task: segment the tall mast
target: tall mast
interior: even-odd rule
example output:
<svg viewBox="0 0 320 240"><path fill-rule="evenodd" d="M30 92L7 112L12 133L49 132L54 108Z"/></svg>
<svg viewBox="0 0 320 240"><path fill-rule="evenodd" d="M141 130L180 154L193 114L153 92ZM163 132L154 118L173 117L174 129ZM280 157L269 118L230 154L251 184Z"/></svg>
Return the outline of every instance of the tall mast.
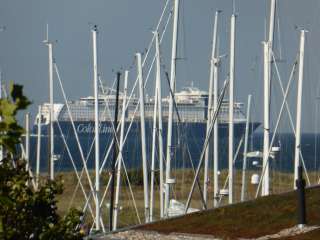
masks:
<svg viewBox="0 0 320 240"><path fill-rule="evenodd" d="M115 168L118 152L117 146L118 146L117 138L118 118L118 114L119 94L119 90L121 73L117 71L116 98L115 108L114 117L114 128L113 147L113 154L112 169L110 195L110 211L109 220L110 224L109 228L110 232L114 230L113 223L113 214L115 209L114 206L114 193L115 185L114 187L115 179ZM118 166L121 165L121 158L118 162Z"/></svg>
<svg viewBox="0 0 320 240"><path fill-rule="evenodd" d="M269 32L267 44L268 49L263 52L268 51L267 56L266 62L264 64L267 72L264 73L264 81L268 81L264 85L264 103L265 101L264 108L264 138L263 159L263 166L265 166L265 171L263 177L262 196L269 195L269 191L270 179L269 181L270 170L268 154L269 148L270 122L270 89L271 85L272 59L273 43L274 35L276 4L276 0L270 0L270 11L269 28Z"/></svg>
<svg viewBox="0 0 320 240"><path fill-rule="evenodd" d="M50 106L49 123L50 124L49 131L49 138L50 136L49 145L50 150L49 163L49 175L51 180L54 180L54 130L53 126L54 116L53 91L53 43L49 41L48 36L48 26L47 29L47 39L43 42L47 45L48 49L49 79L49 102Z"/></svg>
<svg viewBox="0 0 320 240"><path fill-rule="evenodd" d="M113 224L113 230L117 230L117 225L119 206L119 201L121 182L121 167L123 159L123 154L122 154L124 142L125 119L126 108L127 90L127 88L128 76L129 72L125 70L124 85L124 93L122 101L122 111L121 120L120 139L120 144L119 149L120 149L118 157L117 176L116 190L115 201L114 211Z"/></svg>
<svg viewBox="0 0 320 240"><path fill-rule="evenodd" d="M234 13L231 17L231 21L230 42L230 68L229 72L230 76L229 91L229 142L229 153L228 157L229 173L229 204L233 204L233 183L234 171L233 167L234 149L234 89L235 67L235 31L236 17Z"/></svg>
<svg viewBox="0 0 320 240"><path fill-rule="evenodd" d="M98 77L98 68L97 45L97 36L98 30L96 24L91 31L92 32L93 46L93 69L94 77L93 75L94 85L94 108L95 130L95 199L96 213L95 218L96 230L99 231L100 229L100 202L99 198L100 188L100 177L99 173L100 165L100 154L99 149L100 151L99 130L99 105L98 100L99 102Z"/></svg>
<svg viewBox="0 0 320 240"><path fill-rule="evenodd" d="M302 97L303 82L304 68L304 60L305 40L305 30L301 30L300 41L299 62L299 70L297 100L297 106L296 127L296 132L295 151L295 155L294 176L294 188L296 188L296 184L295 183L297 179L298 181L298 167L300 164L300 160L301 140L301 117Z"/></svg>
<svg viewBox="0 0 320 240"><path fill-rule="evenodd" d="M146 145L145 123L145 115L144 106L145 108L144 99L144 84L142 72L142 69L141 54L139 53L136 54L137 64L137 70L139 81L139 91L140 107L140 111L141 137L142 157L143 173L144 193L145 215L145 221L149 223L149 203L148 184L148 177L147 166Z"/></svg>
<svg viewBox="0 0 320 240"><path fill-rule="evenodd" d="M268 158L269 152L269 144L270 126L270 122L269 124L270 118L270 104L269 106L270 98L270 90L269 73L270 75L269 66L270 68L269 59L269 50L270 52L269 42L263 42L264 56L264 124L263 129L264 133L263 154L263 165L265 169L264 175L262 176L263 178L262 191L262 196L270 195L269 194L269 160L268 162L269 156Z"/></svg>
<svg viewBox="0 0 320 240"><path fill-rule="evenodd" d="M174 100L172 94L174 94L175 93L176 83L176 69L177 47L178 31L179 9L179 1L181 0L174 0L174 15L173 28L172 51L171 65L170 86L171 92L169 100L169 110L167 140L166 163L166 170L165 205L165 214L167 218L168 216L169 201L170 195L170 190L169 183L171 176L171 162L172 140L172 136L173 114L173 106Z"/></svg>
<svg viewBox="0 0 320 240"><path fill-rule="evenodd" d="M156 84L155 89L154 112L153 121L152 156L151 173L150 208L150 221L153 221L154 191L155 164L156 139L156 133L158 133L159 164L160 176L159 184L160 186L160 218L163 218L163 160L163 153L162 130L162 115L161 92L161 82L160 67L161 69L160 62L160 50L159 35L157 31L153 32L156 40L155 42L156 46ZM159 126L157 129L157 117L158 119Z"/></svg>
<svg viewBox="0 0 320 240"><path fill-rule="evenodd" d="M38 189L39 183L40 169L40 165L41 147L41 124L42 114L41 116L42 110L41 105L39 105L38 112L38 120L37 127L38 125L37 134L37 150L36 167L36 185Z"/></svg>
<svg viewBox="0 0 320 240"><path fill-rule="evenodd" d="M26 171L30 172L29 171L30 157L30 122L30 117L29 113L26 113L25 118L25 132L26 130L25 137L25 143L26 161Z"/></svg>
<svg viewBox="0 0 320 240"><path fill-rule="evenodd" d="M217 119L214 124L213 135L213 139L214 143L213 147L214 147L213 152L214 164L214 178L213 176L214 182L214 207L218 206L218 198L219 186L219 177L218 173L219 167L218 158L219 160L218 136L219 132L218 131L219 127L219 123L218 119ZM214 64L213 68L214 74L214 82L213 91L214 89L213 96L213 108L214 112L218 110L218 106L219 88L219 74L218 76L219 70L220 59L219 54L219 44L217 44L216 54L216 58L214 58Z"/></svg>
<svg viewBox="0 0 320 240"><path fill-rule="evenodd" d="M247 114L246 119L245 139L244 147L243 162L242 177L241 200L242 201L246 200L245 199L246 189L246 178L247 160L247 156L248 142L250 122L251 108L251 101L252 95L249 95L248 98Z"/></svg>
<svg viewBox="0 0 320 240"><path fill-rule="evenodd" d="M208 134L211 122L212 116L213 107L216 107L211 103L214 97L216 101L216 97L217 96L213 97L213 91L216 91L216 89L213 90L216 84L215 78L217 77L215 75L216 71L215 70L216 66L217 68L215 58L216 60L216 52L217 32L217 28L219 11L216 11L215 16L214 27L213 34L212 49L210 73L209 87L208 106L207 123L206 130L206 134ZM205 157L204 178L204 200L207 205L207 193L209 181L209 174L208 176L209 167L210 143L206 149ZM214 171L216 170L214 167ZM216 180L218 179L213 179Z"/></svg>
<svg viewBox="0 0 320 240"><path fill-rule="evenodd" d="M161 80L160 63L161 65L160 58L160 46L159 35L156 31L156 51L157 59L156 64L157 68L156 77L156 82L158 109L158 125L159 123L158 132L158 141L159 147L158 145L159 155L159 168L160 172L159 176L160 178L159 182L160 186L160 217L163 218L164 216L164 206L163 181L163 135L162 114L162 101L161 84Z"/></svg>
<svg viewBox="0 0 320 240"><path fill-rule="evenodd" d="M270 48L273 49L274 30L275 24L276 8L276 1L278 0L269 0L271 1L270 10L270 14L269 31L269 36L268 40L270 44ZM270 53L270 63L272 58L271 54Z"/></svg>
<svg viewBox="0 0 320 240"><path fill-rule="evenodd" d="M153 221L153 215L154 197L154 187L155 167L155 159L156 145L156 141L157 121L157 114L158 102L158 98L157 93L158 95L157 87L156 85L155 90L154 110L153 115L153 123L152 140L152 144L151 163L151 172L150 191L150 221ZM158 70L159 69L155 70L158 71Z"/></svg>

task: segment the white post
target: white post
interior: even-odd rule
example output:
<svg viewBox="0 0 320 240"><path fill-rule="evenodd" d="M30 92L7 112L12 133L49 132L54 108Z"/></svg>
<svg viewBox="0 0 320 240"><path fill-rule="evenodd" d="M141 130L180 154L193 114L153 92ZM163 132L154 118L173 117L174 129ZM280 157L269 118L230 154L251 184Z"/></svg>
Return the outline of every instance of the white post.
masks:
<svg viewBox="0 0 320 240"><path fill-rule="evenodd" d="M41 105L39 105L38 112L37 134L37 150L36 167L36 185L38 189L39 184L40 170L40 166L41 148L41 128L42 110Z"/></svg>
<svg viewBox="0 0 320 240"><path fill-rule="evenodd" d="M269 38L268 40L270 44L270 48L273 49L273 45L274 31L276 11L276 0L269 0L271 1L270 10L269 28ZM272 56L271 58L271 53L270 52L269 59L271 63Z"/></svg>
<svg viewBox="0 0 320 240"><path fill-rule="evenodd" d="M269 178L270 172L268 153L269 148L270 122L270 105L269 107L270 99L271 76L272 66L271 64L272 60L273 40L274 36L275 16L276 6L276 0L271 0L270 7L269 32L268 41L263 43L264 47L264 136L263 159L263 166L265 166L265 171L262 177L263 178L262 191L262 196L269 195L270 189L270 182Z"/></svg>
<svg viewBox="0 0 320 240"><path fill-rule="evenodd" d="M168 184L169 181L171 177L171 160L172 140L172 136L173 114L173 104L174 100L172 94L170 94L169 103L169 114L168 121L167 140L166 163L166 173L165 196L165 216L168 217L168 213L170 193L170 188ZM170 85L171 91L174 95L175 92L176 76L176 66L177 48L178 30L179 8L179 1L181 0L174 0L174 15L173 28L172 51L171 64Z"/></svg>
<svg viewBox="0 0 320 240"><path fill-rule="evenodd" d="M144 192L145 217L145 221L149 223L149 204L148 183L148 173L147 168L146 147L146 141L145 126L145 122L144 101L144 85L142 71L141 54L137 52L136 56L137 60L137 70L139 81L139 93L140 105L140 109L141 137L142 156L143 172Z"/></svg>
<svg viewBox="0 0 320 240"><path fill-rule="evenodd" d="M53 92L53 43L48 40L48 36L47 34L47 39L43 42L47 45L48 49L48 54L49 74L49 98L50 108L49 121L50 127L49 125L50 139L50 145L49 143L50 149L49 169L50 179L54 181L54 130L53 126L54 116Z"/></svg>
<svg viewBox="0 0 320 240"><path fill-rule="evenodd" d="M270 98L270 84L269 79L270 81L269 73L270 75L269 53L270 49L269 42L263 42L264 52L264 127L263 125L264 133L263 154L263 165L265 169L264 173L262 177L263 178L262 191L262 196L270 195L269 194L269 158L268 154L269 150L269 146L270 124L270 104L269 106Z"/></svg>
<svg viewBox="0 0 320 240"><path fill-rule="evenodd" d="M154 193L154 186L155 166L155 157L156 145L156 141L157 121L157 116L158 94L157 87L156 85L155 89L154 106L153 119L153 123L152 142L151 168L151 172L150 191L150 221L153 221L153 211Z"/></svg>
<svg viewBox="0 0 320 240"><path fill-rule="evenodd" d="M246 120L245 139L244 146L243 163L242 176L242 180L241 197L241 201L244 201L245 199L246 187L246 177L247 159L248 140L249 134L250 121L251 109L251 101L252 95L249 95L248 98L247 115Z"/></svg>
<svg viewBox="0 0 320 240"><path fill-rule="evenodd" d="M219 12L218 10L215 14L215 18L213 36L212 47L211 62L210 60L211 65L210 70L209 91L208 102L208 108L207 119L206 134L208 134L209 129L211 121L211 117L213 109L212 103L213 97L214 77L215 70L214 70L216 63L215 64L216 54L217 30L218 18ZM207 206L207 200L208 196L207 192L209 183L209 177L208 173L209 169L209 156L211 151L210 150L210 143L206 149L205 157L204 178L204 188L203 190L204 200Z"/></svg>
<svg viewBox="0 0 320 240"><path fill-rule="evenodd" d="M219 183L219 177L218 173L219 167L219 160L218 162L219 156L219 150L218 145L219 133L218 128L219 130L219 117L218 117L214 124L213 135L213 155L214 161L213 165L214 171L213 176L214 174L213 180L214 178L214 207L217 207L219 203L218 203ZM220 60L218 55L214 60L214 83L213 90L214 88L213 97L213 106L214 112L217 111L218 107L219 84L219 78L218 74L219 72L219 68ZM217 56L219 48L217 44L217 46Z"/></svg>
<svg viewBox="0 0 320 240"><path fill-rule="evenodd" d="M95 130L95 199L96 213L95 218L96 230L99 231L100 229L100 203L99 199L100 187L100 177L99 173L100 163L100 154L99 149L100 151L99 142L99 104L98 71L98 67L97 46L97 26L93 26L95 27L90 31L92 32L93 48L93 69L94 77L93 75L94 85L94 108Z"/></svg>
<svg viewBox="0 0 320 240"><path fill-rule="evenodd" d="M26 113L25 118L25 129L26 133L25 134L25 144L26 160L25 158L26 162L26 171L29 171L30 155L30 126L29 121L30 123L30 117L29 113Z"/></svg>
<svg viewBox="0 0 320 240"><path fill-rule="evenodd" d="M229 170L229 204L233 204L233 181L234 171L233 167L234 149L234 92L235 58L235 31L236 17L234 13L231 18L231 22L230 43L230 70L229 98L229 151L228 160Z"/></svg>
<svg viewBox="0 0 320 240"><path fill-rule="evenodd" d="M127 91L127 87L128 77L129 71L125 71L124 86L124 92L122 106L121 124L120 135L120 144L119 149L120 149L118 157L117 174L116 193L115 198L115 202L113 220L113 230L117 230L117 223L119 207L119 201L121 182L121 166L123 159L123 154L122 154L124 142L125 119L126 107Z"/></svg>
<svg viewBox="0 0 320 240"><path fill-rule="evenodd" d="M160 217L163 218L164 214L164 205L163 176L163 135L162 114L162 103L161 82L161 73L160 68L161 70L160 53L160 43L159 36L158 32L155 32L156 46L156 70L157 68L156 77L156 83L157 97L156 101L158 102L158 125L159 123L158 130L158 141L159 147L158 145L159 157L159 167L160 175L159 173L160 181L159 179L160 189Z"/></svg>
<svg viewBox="0 0 320 240"><path fill-rule="evenodd" d="M295 154L294 175L294 189L296 189L295 181L298 179L298 167L300 163L301 140L301 117L302 97L303 82L304 68L304 58L305 38L305 30L301 30L300 41L299 62L299 68L297 98L296 129Z"/></svg>

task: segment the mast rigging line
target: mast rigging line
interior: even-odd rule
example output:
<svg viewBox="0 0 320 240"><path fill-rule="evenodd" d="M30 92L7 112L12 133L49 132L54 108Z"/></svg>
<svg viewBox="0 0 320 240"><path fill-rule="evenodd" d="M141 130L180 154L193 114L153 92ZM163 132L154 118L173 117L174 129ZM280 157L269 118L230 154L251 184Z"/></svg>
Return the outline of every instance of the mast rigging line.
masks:
<svg viewBox="0 0 320 240"><path fill-rule="evenodd" d="M84 156L81 144L80 143L78 135L76 130L75 127L73 119L68 102L66 96L62 83L58 68L56 62L54 62L53 65L56 72L59 84L65 103L66 104L68 113L73 130L80 153L83 166L84 169L86 174L90 189L90 195L93 195L94 199L95 200L96 200L95 197L93 185L90 177L88 169L86 165L86 161L84 158ZM103 229L104 231L104 225L101 218L100 219L101 223Z"/></svg>
<svg viewBox="0 0 320 240"><path fill-rule="evenodd" d="M83 152L82 147L80 143L78 135L76 130L71 112L67 99L62 83L58 68L56 63L54 61L54 65L53 63L57 76L58 80L62 93L67 109L68 113L76 139L77 145L79 149L83 166L87 177L90 188L93 194L94 189L93 186L88 169L86 165L86 161L85 161Z"/></svg>
<svg viewBox="0 0 320 240"><path fill-rule="evenodd" d="M71 153L67 143L66 142L65 137L62 131L61 126L59 121L57 119L57 125L63 141L65 146L71 162L75 172L76 176L78 180L78 183L80 183L80 186L84 196L86 200L88 199L87 195L79 177L79 176L76 165L75 164ZM92 210L91 205L89 205L89 209L93 219L94 219L93 211ZM73 200L71 200L69 204L68 210L69 209L70 209L73 202Z"/></svg>
<svg viewBox="0 0 320 240"><path fill-rule="evenodd" d="M85 160L83 160L83 154L81 145L79 145L79 140L77 134L75 130L74 124L72 116L68 103L64 90L62 83L57 65L54 63L55 70L57 74L62 93L66 104L69 116L69 117L71 121L78 145L80 153L82 157L81 159L86 163L87 159ZM89 180L88 180L90 188L90 194L87 199L86 202L84 209L85 212L89 199L90 201L91 196L95 197L92 191L92 186L90 186L90 181L91 179L89 175ZM128 175L126 172L127 180L129 185L130 191L132 195L134 203L137 212L136 204L134 198L132 189L130 185L130 181L129 180ZM87 174L87 168L85 163L83 168ZM100 221L102 224L103 229L104 227L104 225L100 216ZM103 200L100 204L100 208L102 206ZM107 191L109 183L108 184L105 191ZM138 219L140 223L140 218L138 214ZM101 199L104 200L104 198ZM125 169L125 164L124 167ZM80 178L81 180L81 175Z"/></svg>
<svg viewBox="0 0 320 240"><path fill-rule="evenodd" d="M146 54L144 57L142 64L143 67L145 63L149 54L151 48L154 40L154 36L149 44ZM171 17L172 14L171 11L166 22L161 36L160 43L161 43L165 33ZM136 86L138 79L138 77L135 82L132 90L128 99L128 102L124 110L125 111L126 111L129 105L129 103L133 95L134 90ZM162 20L169 1L170 0L167 0L164 8L158 23L156 30L158 30ZM155 59L156 56L154 56L153 60L148 72L146 79L145 86L149 78ZM104 167L111 148L109 148L105 157L103 161L101 166L100 173ZM131 126L132 124L130 122L130 125L127 131L126 135L127 137L129 130L130 132ZM138 105L137 105L133 115L134 117L138 108ZM113 139L110 145L111 147L113 143ZM132 122L134 118L132 118L131 122Z"/></svg>
<svg viewBox="0 0 320 240"><path fill-rule="evenodd" d="M94 145L95 140L95 136L91 143L89 150L86 156L85 160L86 164L88 160ZM110 116L111 116L110 108L109 108L107 99L104 99L106 105L103 111L103 116L107 110ZM72 199L74 199L75 195L78 190L79 186L79 182L78 182L74 190ZM81 180L84 172L84 168L81 169L80 178L80 182ZM113 124L113 122L111 122L113 129L112 127L113 133L115 130ZM102 87L102 84L100 76L99 75L99 80ZM103 93L105 93L104 90L104 88L102 88ZM113 87L115 82L114 80L112 87ZM101 174L102 170L102 168L100 172ZM89 194L89 198L90 200L90 196ZM110 148L112 145L111 143ZM106 153L109 154L109 152Z"/></svg>
<svg viewBox="0 0 320 240"><path fill-rule="evenodd" d="M294 136L296 136L295 128L293 122L292 117L289 106L287 100L285 100L286 109L288 114L289 118L290 125L293 132ZM281 78L279 70L276 64L275 63L275 68L278 78L279 83L283 97L284 97L284 89ZM311 185L310 180L305 164L304 158L303 158L301 150L300 151L300 157L302 162L303 168L306 174L307 181L309 186ZM274 61L276 63L275 57L272 51L273 62ZM298 57L297 55L296 60L297 62Z"/></svg>
<svg viewBox="0 0 320 240"><path fill-rule="evenodd" d="M284 98L281 105L280 112L277 119L276 124L272 138L270 143L268 152L267 157L267 161L264 165L262 170L262 174L257 188L255 198L257 198L259 194L260 189L264 176L266 169L266 167L270 161L269 158L272 148L275 138L278 128L282 115L286 100L286 99L288 95L292 80L295 73L296 67L298 63L297 59L296 59L293 66L287 86L284 96Z"/></svg>
<svg viewBox="0 0 320 240"><path fill-rule="evenodd" d="M124 143L125 143L128 135L132 126L132 124L138 108L139 106L139 102L138 102L132 117L130 121L130 124L127 131L124 139ZM109 154L111 150L111 147L113 143L113 140L112 140L109 147L104 159L101 165L100 171L100 175L105 165ZM167 21L164 27L163 31L161 35L160 42L161 43L162 41L168 25L169 24L172 13L170 13L168 17ZM145 81L144 87L144 89L149 79L150 74L154 64L156 57L157 56L154 56ZM137 84L138 78L137 78L134 85L130 95L128 99L128 102L124 111L128 108L130 100L131 100L134 90ZM150 50L153 42L154 41L154 37L153 37L146 54L142 63L142 65L143 67L145 63ZM160 22L157 27L157 30L159 27ZM140 223L140 219L138 217L138 219ZM117 141L118 141L117 137L116 140Z"/></svg>
<svg viewBox="0 0 320 240"><path fill-rule="evenodd" d="M177 105L174 94L172 91L172 90L169 86L171 96L172 96L173 101L173 105L178 118L178 133L179 131L179 126L181 126L181 119ZM201 200L205 209L207 209L207 205L204 198L199 179L197 177L197 185L199 189L201 198ZM192 164L192 169L194 172L195 174L195 170L192 158L190 152L189 147L187 144L188 156L188 157L190 161ZM170 87L170 81L169 77L168 72L165 72L166 78L169 85ZM183 131L183 135L185 138L186 132L186 131ZM192 131L191 134L192 135L193 135ZM184 127L183 124L182 126ZM179 136L179 133L178 134Z"/></svg>
<svg viewBox="0 0 320 240"><path fill-rule="evenodd" d="M140 103L138 102L136 106L133 114L130 121L130 124L125 135L124 142L125 143L130 130L137 111L139 107ZM154 64L156 57L155 55L150 66L147 76L145 78L144 89L149 79L150 74ZM126 111L129 105L129 103L132 97L135 87L136 87L138 78L137 78L134 85L130 95L128 99L128 102L126 106L125 111ZM169 17L164 30L162 34L160 39L160 43L161 43L168 25L170 19L170 15ZM101 166L101 170L103 168L105 164L107 159L107 154ZM142 63L142 67L144 66L145 60L144 58L144 60ZM111 144L112 146L112 141ZM108 150L109 152L109 149Z"/></svg>
<svg viewBox="0 0 320 240"><path fill-rule="evenodd" d="M206 136L205 141L203 147L198 165L198 166L195 177L193 181L191 189L189 194L188 199L186 204L185 213L188 211L190 204L196 181L200 172L201 167L203 162L205 151L208 145L212 132L214 124L217 119L223 100L226 90L229 85L229 79L225 80L223 89L221 91L218 101L217 107L215 111L213 112L212 121L210 125L208 133Z"/></svg>
<svg viewBox="0 0 320 240"><path fill-rule="evenodd" d="M86 160L84 160L84 156L81 145L79 141L79 138L75 130L74 122L72 116L64 90L62 84L59 74L59 72L56 64L54 61L54 67L56 72L58 76L59 82L67 108L70 120L71 120L72 125L73 129L78 145L81 157L88 180L91 190L92 192L93 187L88 170L86 166ZM143 66L146 60L153 41L155 41L153 37L152 40L150 44L150 46L145 56L143 63ZM162 40L165 31L169 22L171 16L171 12L162 34L161 39ZM159 22L157 28L158 29L168 3L168 1L167 1ZM154 58L151 67L150 67L145 85L146 85L148 78L151 72L155 57ZM131 98L135 87L133 89L129 98L129 102ZM137 79L134 85L135 86L136 86L137 82ZM100 170L100 174L103 168L103 166ZM127 137L129 130L126 135L126 137ZM130 126L130 128L132 124L132 120ZM137 109L138 108L136 108L135 113Z"/></svg>
<svg viewBox="0 0 320 240"><path fill-rule="evenodd" d="M111 147L113 143L113 139L110 144L104 159L101 165L100 170L100 175L106 163L109 154L111 150ZM124 139L124 143L125 143L130 130L139 105L139 102L136 107L133 115L130 121L130 124L127 131ZM160 44L162 41L168 25L169 24L172 13L170 13L168 17L167 21L165 25L160 39ZM138 78L137 78L134 85L130 95L128 99L128 102L124 110L125 112L128 107L131 99L137 83ZM154 36L150 43L142 64L143 67L145 63L151 48L152 44L154 40ZM153 60L148 72L144 86L145 87L148 81L156 56L154 56ZM161 21L163 17L165 9L167 8L165 7L158 24L157 27L158 30ZM68 108L69 118L70 116L71 114L69 109ZM166 6L167 6L167 4L169 0L167 0ZM93 142L91 147L92 148L93 146ZM71 117L70 119L72 120L71 122L73 122ZM87 162L87 159L84 161ZM114 126L113 129L114 131Z"/></svg>

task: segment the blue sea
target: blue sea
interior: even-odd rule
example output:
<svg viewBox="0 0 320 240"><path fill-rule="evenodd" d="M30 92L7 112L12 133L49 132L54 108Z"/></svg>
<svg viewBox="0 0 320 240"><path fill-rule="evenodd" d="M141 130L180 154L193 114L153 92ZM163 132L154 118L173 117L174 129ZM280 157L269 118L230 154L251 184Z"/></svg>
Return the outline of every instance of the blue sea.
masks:
<svg viewBox="0 0 320 240"><path fill-rule="evenodd" d="M203 143L205 132L205 124L192 126L190 125L175 127L172 154L172 168L178 169L183 168L190 168L198 165ZM64 142L58 126L55 126L55 153L59 159L55 163L55 171L71 171L75 169L71 163L71 158L73 159L77 170L80 171L83 166L83 160L76 140L72 133L72 129L69 123L64 126L61 126L66 144ZM289 172L293 171L294 163L294 150L295 140L293 134L286 133L282 133L277 135L274 142L274 146L278 146L281 150L276 155L274 159L270 159L272 169L285 172ZM128 169L136 169L142 167L141 152L140 125L138 122L134 122L131 129L124 147L123 152L124 161ZM302 135L301 146L303 158L307 169L311 171L319 170L318 156L320 152L320 135L307 133ZM86 132L84 126L80 125L76 126L84 158L89 169L94 169L94 148L93 141L94 134ZM106 163L103 168L107 169L111 167L112 149L106 159L105 157L113 137L112 131L108 131L108 126L101 126L101 130L106 129L100 133L100 145L101 165L104 159ZM219 131L219 168L222 170L228 168L228 157L227 126L220 126ZM41 139L41 157L40 166L42 172L47 171L48 167L48 138L45 130ZM263 134L259 132L255 132L249 138L248 151L262 151L263 141ZM152 124L146 123L147 141L147 158L149 166L151 165L152 133ZM36 152L37 138L34 134L31 140L31 151L30 159L32 168L36 167ZM240 140L243 135L243 125L234 131L236 136L234 149L237 150ZM243 144L242 144L235 163L235 168L241 168L243 160ZM255 168L252 161L257 161L261 163L262 159L252 158L248 158L248 168ZM211 169L213 164L212 157L209 162ZM158 166L158 157L156 154L156 166ZM166 138L164 135L164 147L166 143ZM164 125L164 132L166 132L166 125ZM36 134L36 128L32 132Z"/></svg>

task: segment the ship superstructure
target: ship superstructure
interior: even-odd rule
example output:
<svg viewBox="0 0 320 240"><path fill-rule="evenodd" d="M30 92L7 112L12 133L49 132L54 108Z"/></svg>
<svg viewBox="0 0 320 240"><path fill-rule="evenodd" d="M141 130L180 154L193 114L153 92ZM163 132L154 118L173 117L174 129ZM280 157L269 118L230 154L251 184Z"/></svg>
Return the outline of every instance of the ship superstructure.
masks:
<svg viewBox="0 0 320 240"><path fill-rule="evenodd" d="M174 120L177 121L179 120L184 123L192 122L205 123L207 119L207 112L208 94L206 91L202 91L194 87L186 87L175 94L175 102L177 109L174 115ZM65 104L54 104L54 121L70 121L68 109L69 107L74 122L87 122L94 121L94 98L90 96L88 97L83 97L78 100L68 102L68 106ZM115 102L115 96L110 89L108 93L99 95L99 120L103 122L108 121L113 121L113 117ZM129 104L126 110L125 119L127 121L139 119L139 115L137 111L138 100L134 95L130 100ZM243 103L235 102L234 105L234 123L244 123L246 119L243 113ZM228 123L229 102L224 101L220 110L218 119L219 123ZM151 120L153 116L154 106L154 98L146 97L145 106L145 116L147 120ZM169 97L162 98L162 105L163 121L167 121L169 112ZM50 105L48 103L44 103L42 107L42 123L49 124L49 109ZM119 110L122 112L121 108L123 99L123 94L120 94L120 99Z"/></svg>

